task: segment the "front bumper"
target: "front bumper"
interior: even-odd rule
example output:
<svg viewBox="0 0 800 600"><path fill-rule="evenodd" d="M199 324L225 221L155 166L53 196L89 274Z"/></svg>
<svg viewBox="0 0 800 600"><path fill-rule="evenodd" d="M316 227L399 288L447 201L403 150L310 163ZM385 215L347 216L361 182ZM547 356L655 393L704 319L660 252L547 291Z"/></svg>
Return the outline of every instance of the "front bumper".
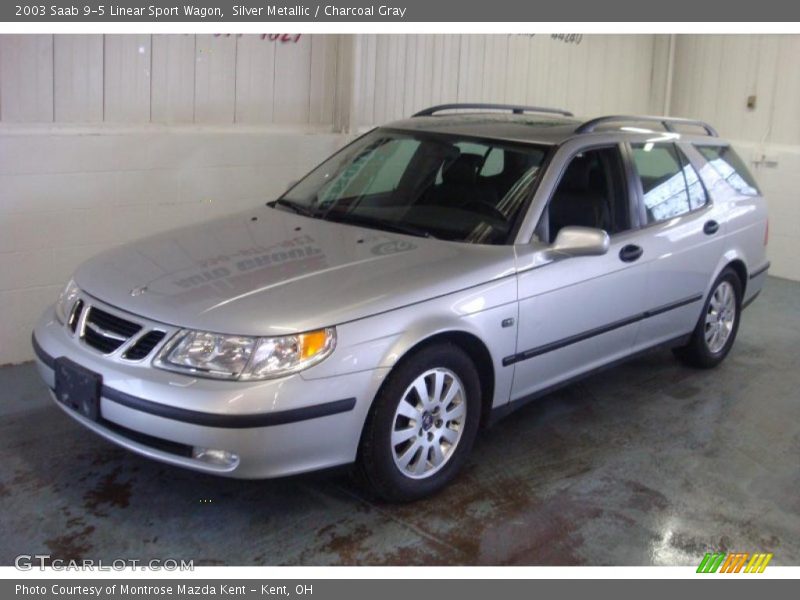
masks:
<svg viewBox="0 0 800 600"><path fill-rule="evenodd" d="M56 401L58 406L79 423L105 438L136 453L167 463L205 472L240 478L267 478L306 472L350 463L355 460L362 427L369 407L385 375L384 368L318 379L307 379L298 374L275 380L255 382L215 381L154 369L149 363L121 364L76 341L55 319L51 308L42 317L34 330L33 339L39 373L52 392L55 386L54 359L64 356L103 377L99 420L93 421ZM213 448L233 453L239 458L229 465L218 465L191 458L192 447Z"/></svg>

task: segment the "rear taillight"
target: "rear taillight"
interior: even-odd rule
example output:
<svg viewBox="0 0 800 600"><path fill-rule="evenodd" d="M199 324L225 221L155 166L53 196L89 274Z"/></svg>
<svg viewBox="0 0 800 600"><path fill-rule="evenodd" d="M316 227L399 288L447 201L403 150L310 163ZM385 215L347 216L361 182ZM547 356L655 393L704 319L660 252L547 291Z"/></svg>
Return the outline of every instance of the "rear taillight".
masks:
<svg viewBox="0 0 800 600"><path fill-rule="evenodd" d="M769 237L769 221L767 220L766 224L764 240L764 245L766 246L768 245Z"/></svg>

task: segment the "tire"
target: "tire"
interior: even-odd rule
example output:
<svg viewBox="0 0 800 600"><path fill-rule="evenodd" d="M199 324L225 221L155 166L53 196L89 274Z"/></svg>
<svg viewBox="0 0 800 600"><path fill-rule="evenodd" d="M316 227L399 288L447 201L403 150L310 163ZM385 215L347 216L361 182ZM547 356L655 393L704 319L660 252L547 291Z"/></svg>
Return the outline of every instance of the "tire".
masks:
<svg viewBox="0 0 800 600"><path fill-rule="evenodd" d="M732 268L728 267L723 270L712 286L709 295L704 304L702 312L688 344L673 350L676 357L687 365L698 368L714 368L724 360L734 343L737 334L741 316L742 284L738 275ZM714 338L714 332L718 330L720 337ZM722 317L719 309L722 305Z"/></svg>
<svg viewBox="0 0 800 600"><path fill-rule="evenodd" d="M462 468L469 454L478 430L481 408L481 388L477 370L468 355L456 345L445 343L425 347L402 361L389 375L375 399L363 431L357 461L358 477L381 498L391 502L408 502L434 494L448 484ZM419 398L426 394L425 403Z"/></svg>

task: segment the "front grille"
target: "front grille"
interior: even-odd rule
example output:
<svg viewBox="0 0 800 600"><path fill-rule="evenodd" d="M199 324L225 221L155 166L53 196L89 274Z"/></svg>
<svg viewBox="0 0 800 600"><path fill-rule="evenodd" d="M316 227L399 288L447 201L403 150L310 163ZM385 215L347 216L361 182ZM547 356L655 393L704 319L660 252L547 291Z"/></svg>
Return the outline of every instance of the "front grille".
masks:
<svg viewBox="0 0 800 600"><path fill-rule="evenodd" d="M158 330L152 330L143 336L132 346L124 353L123 358L131 360L140 360L146 357L158 344L165 336L165 332Z"/></svg>
<svg viewBox="0 0 800 600"><path fill-rule="evenodd" d="M83 338L86 344L106 354L113 352L141 330L141 326L137 324L92 306L89 308L83 332Z"/></svg>
<svg viewBox="0 0 800 600"><path fill-rule="evenodd" d="M83 339L87 345L100 351L105 354L109 354L121 346L124 340L121 341L108 338L87 327L83 335Z"/></svg>
<svg viewBox="0 0 800 600"><path fill-rule="evenodd" d="M77 325L80 319L84 306L84 300L78 299L73 308L71 314L69 318L68 325L70 329L73 333L76 331Z"/></svg>
<svg viewBox="0 0 800 600"><path fill-rule="evenodd" d="M116 334L130 338L141 330L141 326L137 324L107 312L93 306L90 310L87 321L95 324L106 330Z"/></svg>
<svg viewBox="0 0 800 600"><path fill-rule="evenodd" d="M110 307L98 308L91 300L84 297L77 300L71 310L65 326L79 342L107 356L119 352L117 360L126 361L140 361L151 355L167 336L170 328L142 317L135 317L135 321L127 318L127 314Z"/></svg>

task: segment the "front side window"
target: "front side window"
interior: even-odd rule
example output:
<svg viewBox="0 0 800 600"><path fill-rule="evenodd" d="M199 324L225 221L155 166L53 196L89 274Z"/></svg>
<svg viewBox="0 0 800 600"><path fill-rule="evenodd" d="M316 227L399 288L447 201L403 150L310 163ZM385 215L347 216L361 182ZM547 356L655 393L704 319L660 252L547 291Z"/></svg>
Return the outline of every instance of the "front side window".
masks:
<svg viewBox="0 0 800 600"><path fill-rule="evenodd" d="M740 194L754 196L759 194L757 184L742 160L730 146L705 146L697 145L697 149L708 162L708 168L702 169L703 178L711 189L724 182Z"/></svg>
<svg viewBox="0 0 800 600"><path fill-rule="evenodd" d="M648 223L658 222L680 216L703 206L707 203L706 193L695 170L673 144L656 144L650 142L642 144L632 144L633 159L641 181L646 215Z"/></svg>
<svg viewBox="0 0 800 600"><path fill-rule="evenodd" d="M364 226L469 243L492 244L509 243L515 221L533 192L547 149L539 146L510 144L498 141L465 139L457 136L378 129L361 138L323 163L291 189L278 201L278 205L289 205L309 216Z"/></svg>
<svg viewBox="0 0 800 600"><path fill-rule="evenodd" d="M611 235L624 231L630 227L630 215L628 198L619 148L614 146L583 151L571 159L562 176L552 196L547 209L547 237L552 244L561 228L569 226L581 226L602 229Z"/></svg>

